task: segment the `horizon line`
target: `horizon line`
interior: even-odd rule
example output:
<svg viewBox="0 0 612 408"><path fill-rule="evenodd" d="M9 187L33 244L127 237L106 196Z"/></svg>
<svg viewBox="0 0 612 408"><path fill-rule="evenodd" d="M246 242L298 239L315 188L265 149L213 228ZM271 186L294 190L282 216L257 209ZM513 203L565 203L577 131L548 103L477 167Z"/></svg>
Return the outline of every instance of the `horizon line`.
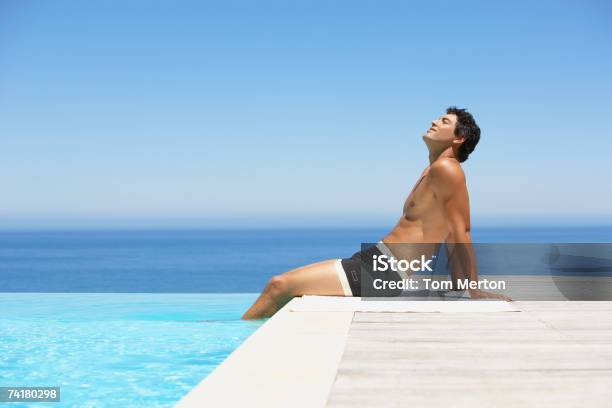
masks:
<svg viewBox="0 0 612 408"><path fill-rule="evenodd" d="M237 218L167 217L122 217L36 218L6 219L0 218L0 231L25 230L129 230L216 229L330 229L334 228L351 229L392 228L397 218L371 216L367 217L342 217L321 216L317 217L265 217ZM534 228L543 227L556 227L560 228L569 227L612 227L612 216L546 216L533 215L529 216L482 216L472 217L471 224L471 229L498 227Z"/></svg>

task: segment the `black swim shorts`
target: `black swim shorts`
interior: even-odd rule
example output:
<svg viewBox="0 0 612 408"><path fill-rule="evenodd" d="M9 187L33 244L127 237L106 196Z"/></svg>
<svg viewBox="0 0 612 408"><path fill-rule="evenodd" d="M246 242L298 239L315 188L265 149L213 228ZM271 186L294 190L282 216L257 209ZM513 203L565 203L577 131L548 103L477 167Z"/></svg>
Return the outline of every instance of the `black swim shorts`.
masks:
<svg viewBox="0 0 612 408"><path fill-rule="evenodd" d="M390 255L388 248L381 241L377 244L364 245L364 249L354 254L350 258L342 259L338 259L336 266L336 270L344 292L344 296L379 297L394 297L399 295L403 291L400 289L379 289L382 285L382 281L401 281L402 277L395 271L389 270L384 272L378 271L374 271L373 260L375 256ZM377 281L375 286L375 279L381 279Z"/></svg>

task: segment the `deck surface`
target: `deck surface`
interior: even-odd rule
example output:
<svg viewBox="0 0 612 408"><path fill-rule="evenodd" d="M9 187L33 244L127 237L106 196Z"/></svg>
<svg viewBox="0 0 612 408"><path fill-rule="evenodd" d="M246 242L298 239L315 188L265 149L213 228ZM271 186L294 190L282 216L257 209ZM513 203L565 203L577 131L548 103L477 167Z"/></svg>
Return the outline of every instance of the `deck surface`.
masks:
<svg viewBox="0 0 612 408"><path fill-rule="evenodd" d="M400 313L355 313L348 335L344 353L327 403L327 407L468 407L491 406L518 407L610 407L612 392L612 302L515 302L522 313L472 313L450 314Z"/></svg>

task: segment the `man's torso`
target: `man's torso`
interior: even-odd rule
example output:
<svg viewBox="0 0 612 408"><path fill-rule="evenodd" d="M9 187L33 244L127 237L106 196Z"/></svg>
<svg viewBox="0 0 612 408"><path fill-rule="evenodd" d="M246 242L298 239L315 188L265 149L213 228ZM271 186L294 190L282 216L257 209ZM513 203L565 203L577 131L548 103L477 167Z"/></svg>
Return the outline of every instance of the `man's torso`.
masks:
<svg viewBox="0 0 612 408"><path fill-rule="evenodd" d="M432 181L430 177L430 166L424 170L404 204L402 216L395 227L383 240L386 243L442 243L447 237L449 232L448 223L445 214L443 200L437 195L432 186ZM455 194L455 199L460 200L469 219L469 200L465 183Z"/></svg>

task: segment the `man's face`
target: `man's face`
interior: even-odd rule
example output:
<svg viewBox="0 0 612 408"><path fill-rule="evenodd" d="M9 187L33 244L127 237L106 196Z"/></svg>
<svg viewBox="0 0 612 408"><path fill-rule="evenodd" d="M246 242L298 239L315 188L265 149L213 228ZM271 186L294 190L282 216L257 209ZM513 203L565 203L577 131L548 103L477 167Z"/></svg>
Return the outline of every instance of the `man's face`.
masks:
<svg viewBox="0 0 612 408"><path fill-rule="evenodd" d="M423 139L427 142L433 142L437 144L451 145L456 136L454 134L457 118L455 114L446 114L433 121L431 126L427 132L423 135Z"/></svg>

